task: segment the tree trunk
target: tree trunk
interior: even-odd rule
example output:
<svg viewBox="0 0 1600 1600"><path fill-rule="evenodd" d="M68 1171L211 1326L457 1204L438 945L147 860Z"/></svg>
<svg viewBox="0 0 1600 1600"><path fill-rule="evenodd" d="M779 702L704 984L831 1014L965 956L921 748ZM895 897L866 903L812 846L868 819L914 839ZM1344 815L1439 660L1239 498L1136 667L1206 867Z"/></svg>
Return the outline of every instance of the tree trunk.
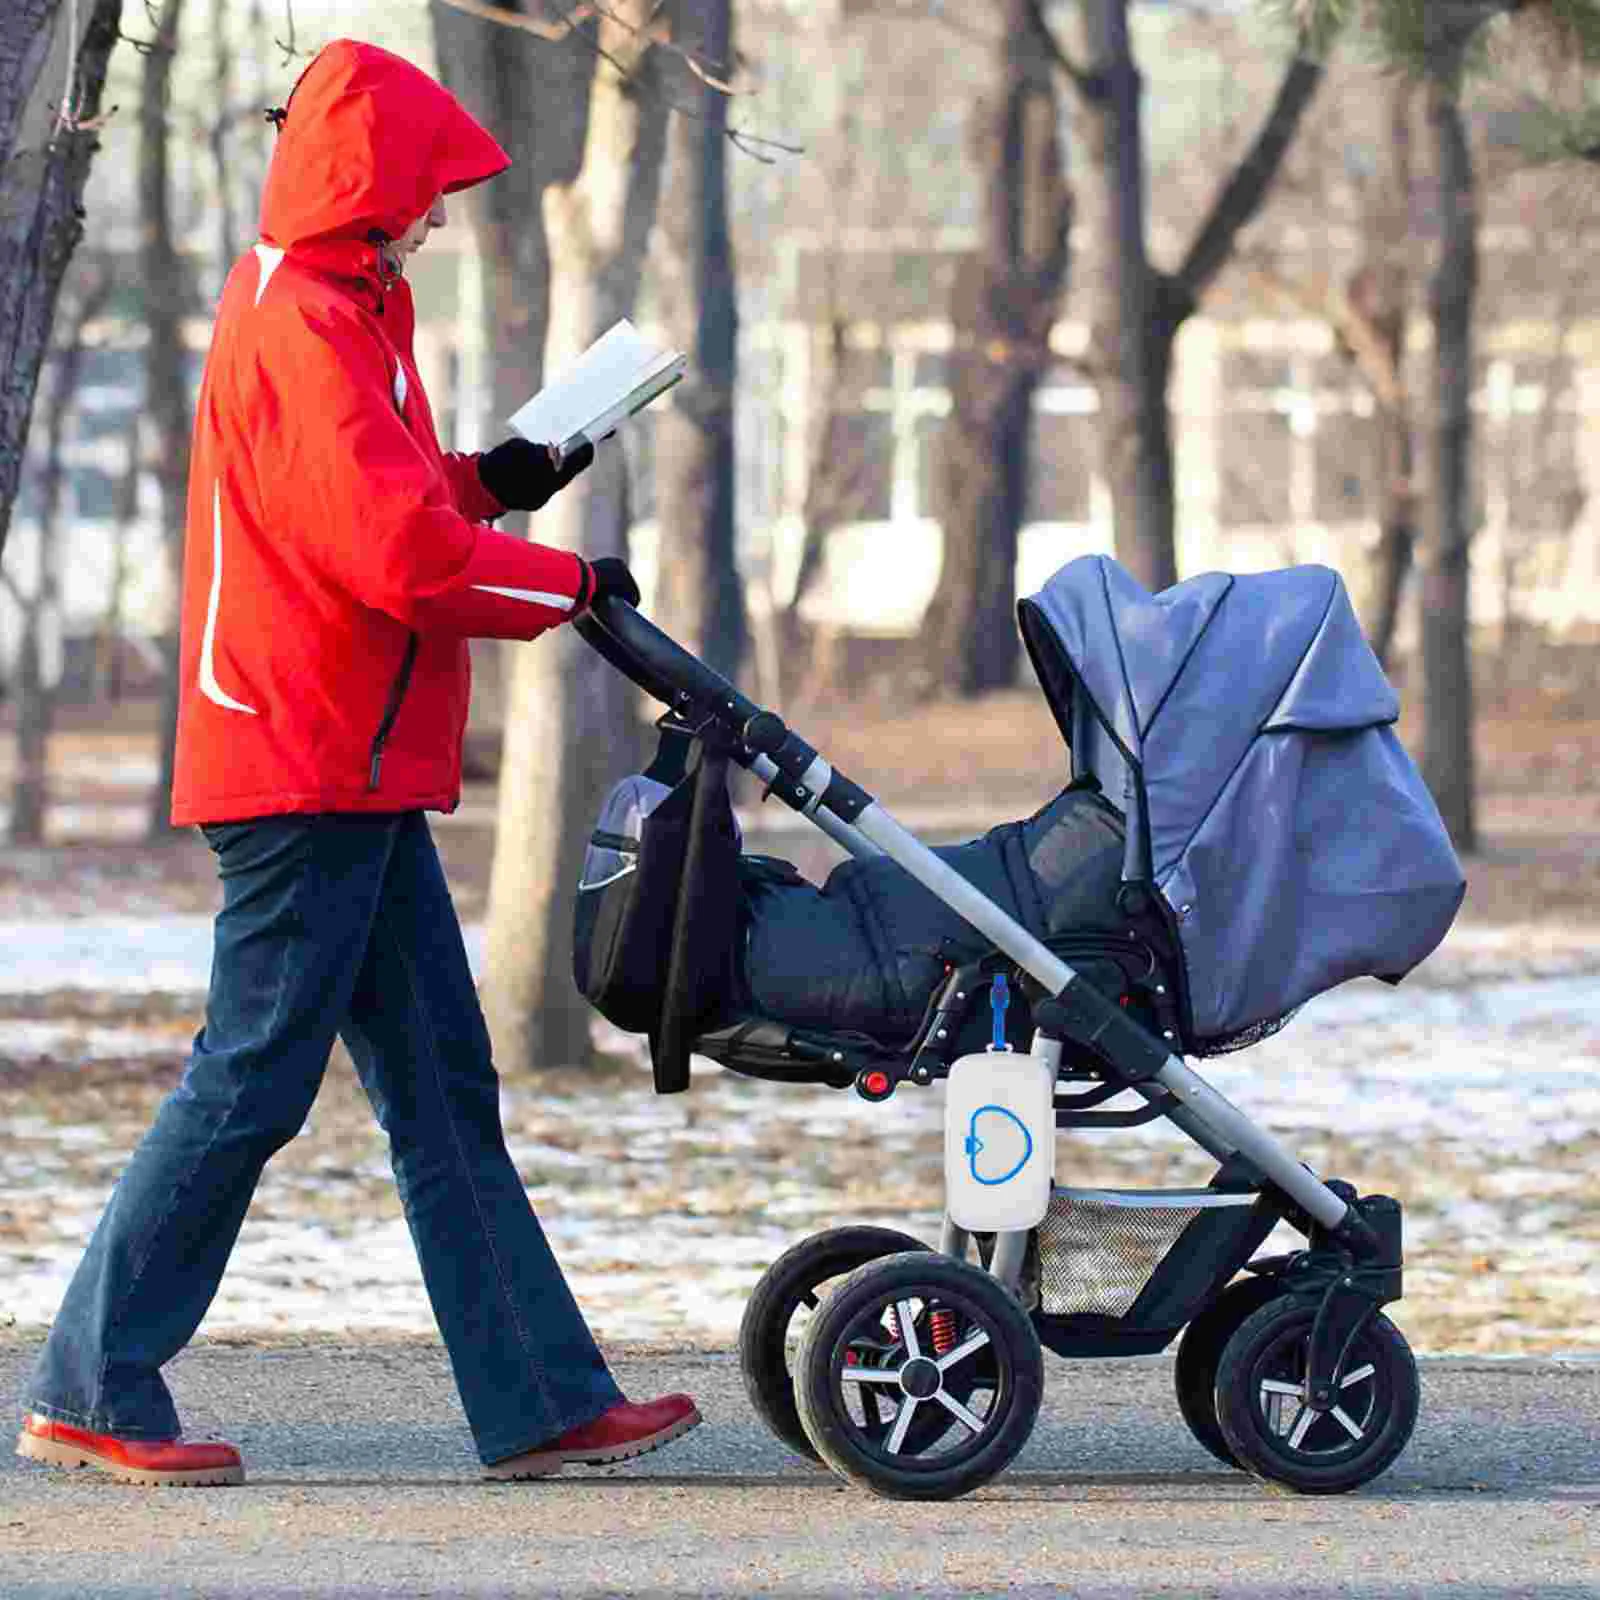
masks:
<svg viewBox="0 0 1600 1600"><path fill-rule="evenodd" d="M1284 71L1275 99L1249 149L1225 177L1176 274L1153 270L1146 243L1145 165L1141 118L1142 80L1130 48L1127 0L1082 0L1081 19L1086 70L1076 75L1085 161L1084 232L1100 244L1090 289L1091 358L1097 370L1099 468L1111 494L1117 557L1145 587L1155 592L1177 581L1175 481L1169 391L1177 334L1233 254L1238 234L1259 212L1323 76L1322 62L1307 52L1304 38Z"/></svg>
<svg viewBox="0 0 1600 1600"><path fill-rule="evenodd" d="M806 462L801 518L803 531L793 588L776 622L774 655L766 697L784 703L818 690L827 693L839 631L833 625L816 626L807 642L801 613L804 602L824 572L832 533L862 516L876 459L872 450L863 447L852 426L860 398L846 382L847 333L854 309L847 269L851 254L846 237L852 218L872 191L862 169L878 159L871 133L865 130L861 95L847 86L838 98L837 120L823 144L823 180L833 203L819 220L820 242L812 268L819 307L806 364ZM856 65L864 80L873 71L870 60Z"/></svg>
<svg viewBox="0 0 1600 1600"><path fill-rule="evenodd" d="M129 411L123 435L123 469L117 485L112 536L112 566L100 631L97 666L98 692L114 706L121 703L123 688L124 611L129 573L129 531L137 516L141 455L141 433L139 411Z"/></svg>
<svg viewBox="0 0 1600 1600"><path fill-rule="evenodd" d="M983 235L978 254L959 269L952 294L951 411L939 444L943 554L939 580L922 625L923 663L930 692L974 696L1013 683L1019 647L1014 617L1018 535L1026 507L1032 448L1032 398L1049 358L1049 334L1056 317L1068 266L1072 207L1058 135L1058 106L1047 46L1031 0L1007 0L996 68L998 99L979 113L986 188Z"/></svg>
<svg viewBox="0 0 1600 1600"><path fill-rule="evenodd" d="M1435 340L1431 420L1432 498L1420 552L1424 691L1423 772L1458 851L1476 848L1472 681L1470 668L1469 555L1472 526L1471 484L1473 319L1478 275L1476 197L1472 159L1453 72L1442 71L1427 84L1427 109L1438 183L1441 243L1429 293Z"/></svg>
<svg viewBox="0 0 1600 1600"><path fill-rule="evenodd" d="M841 380L845 356L846 318L837 310L830 320L821 371L812 379L811 390L823 408L808 455L805 495L802 511L803 535L792 596L787 607L787 624L795 630L801 605L823 570L829 533L857 513L860 503L860 455L849 448L846 414L841 403ZM785 645L793 646L793 630Z"/></svg>
<svg viewBox="0 0 1600 1600"><path fill-rule="evenodd" d="M833 308L825 338L812 340L818 363L809 378L810 393L817 409L809 445L802 512L803 533L792 593L779 618L777 680L771 699L811 704L832 693L839 641L839 629L831 623L817 626L806 641L801 613L804 601L824 572L830 537L836 529L861 517L874 458L852 435L851 410L855 400L844 383L847 319L836 293L829 293L828 304ZM834 278L835 255L830 251L822 269Z"/></svg>
<svg viewBox="0 0 1600 1600"><path fill-rule="evenodd" d="M1412 485L1414 450L1409 416L1381 407L1377 413L1375 450L1380 478L1379 536L1372 558L1373 579L1367 631L1374 653L1386 670L1390 668L1404 595L1413 564L1416 541L1416 498Z"/></svg>
<svg viewBox="0 0 1600 1600"><path fill-rule="evenodd" d="M151 48L143 57L140 117L139 178L141 231L140 264L148 339L145 356L145 411L153 429L161 526L169 576L170 616L161 643L163 666L157 781L151 795L146 826L146 837L155 842L171 836L170 811L178 701L179 616L192 416L182 334L183 318L191 303L185 264L176 247L171 212L170 155L171 76L178 40L183 0L162 0Z"/></svg>
<svg viewBox="0 0 1600 1600"><path fill-rule="evenodd" d="M1097 246L1086 308L1091 328L1091 356L1098 373L1098 449L1100 469L1111 498L1117 559L1149 590L1157 591L1177 581L1172 450L1166 398L1149 380L1149 333L1156 306L1156 287L1148 256L1145 214L1146 177L1141 119L1142 79L1131 53L1126 0L1085 0L1082 8L1089 83L1082 129L1085 175L1082 224Z"/></svg>
<svg viewBox="0 0 1600 1600"><path fill-rule="evenodd" d="M89 270L63 324L44 413L44 452L40 468L38 538L38 579L35 594L24 598L24 622L17 664L18 710L15 777L10 835L13 844L38 844L44 841L48 790L48 749L55 707L55 686L45 681L42 658L43 632L47 621L59 612L60 505L64 479L62 452L80 378L86 325L105 307L113 282L109 264L102 261Z"/></svg>
<svg viewBox="0 0 1600 1600"><path fill-rule="evenodd" d="M727 206L727 95L698 79L680 57L663 70L675 103L690 112L675 119L670 130L667 184L659 231L669 262L672 334L680 347L692 353L689 371L656 421L656 498L659 538L657 608L665 627L686 647L730 678L736 676L748 633L735 552L735 394L738 328L737 294ZM673 41L725 79L734 60L730 0L674 0Z"/></svg>
<svg viewBox="0 0 1600 1600"><path fill-rule="evenodd" d="M120 26L121 0L93 0L80 41L66 40L61 0L10 0L0 41L0 555L4 547L22 470L38 375L47 351L61 281L83 231L82 195L98 140L90 126L99 115L106 68ZM76 128L57 118L69 57L73 67L69 92Z"/></svg>
<svg viewBox="0 0 1600 1600"><path fill-rule="evenodd" d="M1373 556L1367 624L1368 637L1381 663L1389 665L1416 540L1415 454L1406 355L1406 337L1411 301L1411 233L1412 127L1416 88L1403 76L1395 75L1388 85L1388 124L1379 153L1380 166L1366 210L1365 229L1368 260L1350 291L1351 313L1368 336L1366 349L1356 362L1366 374L1376 405L1374 451L1378 485L1378 543Z"/></svg>
<svg viewBox="0 0 1600 1600"><path fill-rule="evenodd" d="M42 626L47 609L55 602L56 584L41 573L41 588L25 609L15 668L17 706L16 767L9 838L12 845L36 845L44 842L48 787L48 747L53 717L53 696L44 681L42 666Z"/></svg>
<svg viewBox="0 0 1600 1600"><path fill-rule="evenodd" d="M511 1071L583 1062L591 1057L590 1010L573 986L571 952L573 894L587 837L605 791L637 755L630 685L567 627L517 652L509 689L482 999L499 1061ZM626 85L607 66L595 71L581 169L574 179L547 187L543 211L550 242L550 311L546 361L555 370L567 364L615 320L632 313L656 208L666 140L666 105L654 83L658 51L639 42L648 0L637 0L601 21L599 40L608 53L633 61ZM600 447L595 464L538 515L536 537L589 555L626 554L627 496L625 461L614 443Z"/></svg>
<svg viewBox="0 0 1600 1600"><path fill-rule="evenodd" d="M213 119L207 135L216 191L217 261L216 289L218 294L240 250L235 213L236 185L230 173L239 165L231 153L235 109L234 62L228 31L230 0L211 0L210 23L213 66Z"/></svg>
<svg viewBox="0 0 1600 1600"><path fill-rule="evenodd" d="M451 203L464 215L474 237L480 323L477 338L489 380L479 392L457 394L458 411L471 416L471 435L486 448L507 437L506 419L542 386L550 286L549 251L541 200L547 185L573 181L582 159L592 76L597 66L592 26L556 42L487 21L436 0L431 9L440 78L500 141L514 164L504 175L468 190ZM505 718L504 686L519 647L472 641L473 687L469 728L472 747L496 747ZM513 512L498 523L506 531L527 532L526 516Z"/></svg>
<svg viewBox="0 0 1600 1600"><path fill-rule="evenodd" d="M270 90L273 50L270 27L261 0L249 0L245 23L245 43L242 58L252 62L250 90L246 102L245 118L233 165L241 196L242 226L245 248L256 236L262 194L276 132L263 113L273 100Z"/></svg>

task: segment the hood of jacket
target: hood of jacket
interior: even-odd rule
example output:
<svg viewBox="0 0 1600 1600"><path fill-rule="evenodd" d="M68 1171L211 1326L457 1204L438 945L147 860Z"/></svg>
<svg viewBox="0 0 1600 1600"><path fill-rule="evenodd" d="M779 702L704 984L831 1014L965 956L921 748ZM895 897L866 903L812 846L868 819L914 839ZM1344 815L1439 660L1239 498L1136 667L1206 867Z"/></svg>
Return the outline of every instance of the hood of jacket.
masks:
<svg viewBox="0 0 1600 1600"><path fill-rule="evenodd" d="M314 242L349 240L369 245L375 232L394 240L427 211L437 196L470 187L508 169L511 158L450 92L410 62L376 45L344 39L327 44L306 68L291 93L263 190L260 231L265 242L289 250Z"/></svg>

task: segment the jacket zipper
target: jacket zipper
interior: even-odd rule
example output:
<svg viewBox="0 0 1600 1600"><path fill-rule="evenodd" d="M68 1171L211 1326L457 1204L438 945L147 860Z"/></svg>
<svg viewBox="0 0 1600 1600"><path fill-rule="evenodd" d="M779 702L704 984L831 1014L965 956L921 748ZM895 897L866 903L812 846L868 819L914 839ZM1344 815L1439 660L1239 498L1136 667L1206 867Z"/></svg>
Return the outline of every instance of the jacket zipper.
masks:
<svg viewBox="0 0 1600 1600"><path fill-rule="evenodd" d="M413 631L409 635L402 661L391 686L381 721L370 746L368 792L378 790L385 743L391 731L408 688L419 646L419 636Z"/></svg>

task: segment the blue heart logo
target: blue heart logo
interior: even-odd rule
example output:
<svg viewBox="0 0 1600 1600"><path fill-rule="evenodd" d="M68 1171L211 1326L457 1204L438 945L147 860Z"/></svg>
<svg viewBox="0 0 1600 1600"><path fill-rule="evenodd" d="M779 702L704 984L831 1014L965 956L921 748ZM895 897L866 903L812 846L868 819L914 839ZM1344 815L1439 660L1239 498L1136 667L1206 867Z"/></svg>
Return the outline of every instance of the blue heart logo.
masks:
<svg viewBox="0 0 1600 1600"><path fill-rule="evenodd" d="M1026 1124L1008 1108L988 1104L972 1112L964 1147L972 1177L978 1183L988 1186L1003 1184L1018 1176L1033 1154L1033 1138Z"/></svg>

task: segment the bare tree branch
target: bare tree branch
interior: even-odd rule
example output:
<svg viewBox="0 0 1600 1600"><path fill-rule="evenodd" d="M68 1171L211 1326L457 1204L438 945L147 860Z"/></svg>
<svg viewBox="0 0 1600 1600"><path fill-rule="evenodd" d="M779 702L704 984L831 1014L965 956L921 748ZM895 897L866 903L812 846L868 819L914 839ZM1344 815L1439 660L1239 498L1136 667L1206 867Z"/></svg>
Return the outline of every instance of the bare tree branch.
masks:
<svg viewBox="0 0 1600 1600"><path fill-rule="evenodd" d="M1093 81L1092 75L1073 61L1046 20L1041 0L1027 0L1039 36L1046 41L1054 64L1080 92L1088 93Z"/></svg>
<svg viewBox="0 0 1600 1600"><path fill-rule="evenodd" d="M27 612L32 608L32 600L22 589L10 571L5 568L0 568L0 585L22 611Z"/></svg>
<svg viewBox="0 0 1600 1600"><path fill-rule="evenodd" d="M581 30L586 21L600 17L640 40L643 49L659 48L681 58L695 76L716 91L731 96L740 92L720 75L723 64L710 64L670 38L660 20L663 6L657 3L643 25L631 24L608 7L586 1L569 9L555 0L547 0L561 15L554 22L507 11L488 0L439 0L443 4L480 19L524 31L549 42L561 42L577 34L594 54L613 68L623 83L634 84L638 81L631 66ZM725 127L724 134L734 147L764 164L773 164L773 157L762 152L770 151L793 155L802 153L805 148L731 126ZM668 110L698 120L703 114L666 96Z"/></svg>
<svg viewBox="0 0 1600 1600"><path fill-rule="evenodd" d="M632 24L609 7L593 2L587 9L612 22L619 28L659 46L668 53L680 58L692 74L714 90L731 97L742 92L729 81L728 70L733 63L712 63L702 54L685 47L672 40L668 24L662 19L665 8L664 0L658 0L642 24ZM560 0L550 0L558 5Z"/></svg>
<svg viewBox="0 0 1600 1600"><path fill-rule="evenodd" d="M1321 287L1283 274L1265 254L1244 252L1238 258L1245 270L1261 285L1295 307L1327 321L1339 342L1349 353L1366 384L1380 404L1391 408L1402 404L1405 397L1400 377L1378 326L1347 294L1325 285Z"/></svg>
<svg viewBox="0 0 1600 1600"><path fill-rule="evenodd" d="M522 31L549 42L561 42L580 30L584 23L599 16L623 31L682 58L692 73L710 87L730 96L738 93L722 72L722 63L715 68L697 55L671 40L660 20L663 6L656 4L643 25L633 24L609 7L587 1L570 8L550 0L559 17L554 20L509 11L489 0L441 0L448 5L467 14ZM630 69L595 42L591 47L627 80L631 80Z"/></svg>
<svg viewBox="0 0 1600 1600"><path fill-rule="evenodd" d="M549 42L560 42L579 29L582 23L597 13L598 8L585 4L564 11L559 21L509 11L489 0L441 0L441 2L469 15L522 31ZM624 69L597 47L597 52L626 74Z"/></svg>
<svg viewBox="0 0 1600 1600"><path fill-rule="evenodd" d="M288 37L286 41L274 37L273 42L284 54L284 63L286 67L299 53L296 43L296 32L291 0L284 0L284 5L287 23Z"/></svg>
<svg viewBox="0 0 1600 1600"><path fill-rule="evenodd" d="M1306 53L1303 45L1288 65L1272 107L1249 151L1233 170L1216 199L1176 275L1176 286L1196 304L1231 256L1238 234L1257 215L1305 111L1323 79L1323 62Z"/></svg>

